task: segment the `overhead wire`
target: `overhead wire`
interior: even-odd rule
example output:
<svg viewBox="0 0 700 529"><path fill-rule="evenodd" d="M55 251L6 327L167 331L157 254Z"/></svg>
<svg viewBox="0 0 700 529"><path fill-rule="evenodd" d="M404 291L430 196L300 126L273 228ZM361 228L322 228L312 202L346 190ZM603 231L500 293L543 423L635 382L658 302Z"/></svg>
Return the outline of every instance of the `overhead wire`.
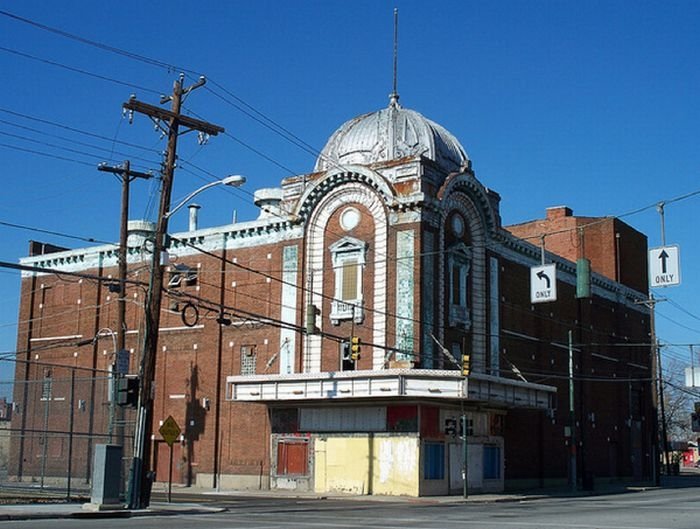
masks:
<svg viewBox="0 0 700 529"><path fill-rule="evenodd" d="M43 58L13 49L2 46L0 46L0 51L2 51L22 57L61 68L72 72L77 73L131 88L159 95L159 91L103 75L94 73L86 70L74 67L55 61Z"/></svg>
<svg viewBox="0 0 700 529"><path fill-rule="evenodd" d="M169 70L178 69L194 74L193 70L177 67L168 63L130 52L95 41L83 38L73 34L20 17L1 10L0 14L77 41L133 59ZM249 110L248 115L311 154L318 155L318 151L283 127L266 116L218 83L211 81L214 85L241 104L236 107L243 112L242 104ZM667 201L664 203L671 203L700 194L700 190L695 192L688 193ZM644 211L656 205L656 204L630 211L617 217L620 218ZM222 99L227 100L211 89L210 91ZM562 231L580 230L582 227L577 228ZM594 223L589 223L582 228L589 227ZM283 166L279 166L283 169L293 171ZM551 232L546 235L551 235L559 232ZM606 221L608 217L598 222ZM29 58L37 59L30 56ZM531 237L523 237L526 239Z"/></svg>

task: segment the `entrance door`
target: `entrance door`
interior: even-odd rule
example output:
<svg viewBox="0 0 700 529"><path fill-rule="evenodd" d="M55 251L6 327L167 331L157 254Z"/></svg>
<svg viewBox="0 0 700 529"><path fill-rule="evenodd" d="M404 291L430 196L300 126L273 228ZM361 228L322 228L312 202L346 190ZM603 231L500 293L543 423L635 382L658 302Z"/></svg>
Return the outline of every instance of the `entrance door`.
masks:
<svg viewBox="0 0 700 529"><path fill-rule="evenodd" d="M161 482L168 482L169 476L170 448L166 442L162 441L156 441L154 453L154 467L156 471L156 481ZM181 443L177 442L173 446L173 460L172 483L182 483L182 447Z"/></svg>
<svg viewBox="0 0 700 529"><path fill-rule="evenodd" d="M458 442L449 444L449 484L450 494L461 494L463 491L463 477L462 473L463 455L463 446L461 442ZM467 470L468 478L469 490L481 490L483 487L483 444L468 444L468 466Z"/></svg>

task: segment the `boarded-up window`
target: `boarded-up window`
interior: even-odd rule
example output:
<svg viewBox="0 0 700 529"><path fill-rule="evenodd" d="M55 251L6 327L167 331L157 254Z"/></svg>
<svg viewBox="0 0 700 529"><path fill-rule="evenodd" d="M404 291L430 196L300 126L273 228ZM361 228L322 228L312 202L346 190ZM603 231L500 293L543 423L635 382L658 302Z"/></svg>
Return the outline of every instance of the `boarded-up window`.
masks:
<svg viewBox="0 0 700 529"><path fill-rule="evenodd" d="M500 460L501 459L500 452L500 447L485 445L483 449L483 479L500 479L500 467L501 469Z"/></svg>
<svg viewBox="0 0 700 529"><path fill-rule="evenodd" d="M445 476L445 447L444 443L436 443L426 442L424 446L424 479L429 480L442 480Z"/></svg>
<svg viewBox="0 0 700 529"><path fill-rule="evenodd" d="M304 439L282 439L278 441L277 450L277 475L306 475L308 468L308 440Z"/></svg>
<svg viewBox="0 0 700 529"><path fill-rule="evenodd" d="M342 266L342 289L341 296L343 301L349 301L357 299L358 295L358 279L359 265L357 258L345 260Z"/></svg>

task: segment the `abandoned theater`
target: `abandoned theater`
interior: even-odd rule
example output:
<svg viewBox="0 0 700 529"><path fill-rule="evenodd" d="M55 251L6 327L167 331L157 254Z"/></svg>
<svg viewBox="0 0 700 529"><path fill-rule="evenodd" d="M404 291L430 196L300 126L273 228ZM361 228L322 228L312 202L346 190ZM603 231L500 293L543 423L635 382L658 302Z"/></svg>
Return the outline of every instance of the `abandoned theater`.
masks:
<svg viewBox="0 0 700 529"><path fill-rule="evenodd" d="M311 173L285 178L278 187L255 190L259 216L254 220L201 228L192 207L188 231L171 234L159 331L154 390L152 460L156 481L168 480L168 449L157 429L171 415L182 430L174 445L173 480L189 486L420 496L462 493L465 474L470 492L564 485L575 475L580 482L650 479L655 470L655 420L649 310L639 301L647 298L646 237L614 217L580 217L564 206L548 208L544 217L513 226L501 226L500 196L479 180L463 147L449 131L415 111L403 107L393 95L387 107L346 121L330 136ZM73 475L88 475L95 443L110 441L115 416L128 423L129 411L115 406L111 375L116 354L109 336L117 327L118 290L110 288L117 276L117 245L68 249L32 242L22 277L16 376L14 428L10 473L20 480L61 474L69 446L65 435L31 435L27 432L65 432L70 418ZM148 281L150 222L129 223L126 340L129 375L138 373L143 327L144 282ZM104 373L104 380L70 386L70 373ZM122 424L115 432L128 453L129 429ZM110 438L89 434L110 430ZM80 278L50 271L86 274Z"/></svg>

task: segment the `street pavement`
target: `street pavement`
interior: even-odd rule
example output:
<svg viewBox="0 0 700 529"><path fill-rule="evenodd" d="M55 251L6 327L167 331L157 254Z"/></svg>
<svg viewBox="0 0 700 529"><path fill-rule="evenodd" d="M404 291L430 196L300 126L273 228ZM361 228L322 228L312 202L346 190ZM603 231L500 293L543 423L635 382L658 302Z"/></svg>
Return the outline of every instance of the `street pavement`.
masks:
<svg viewBox="0 0 700 529"><path fill-rule="evenodd" d="M700 473L690 473L679 476L663 476L661 487L631 486L619 484L600 486L593 491L572 491L568 489L541 489L523 492L492 494L474 494L466 498L459 496L432 496L416 498L408 497L302 493L291 493L287 491L218 491L211 489L177 487L172 490L173 502L160 501L165 497L164 492L155 488L151 504L147 509L129 510L122 507L106 510L90 510L80 503L38 503L8 504L0 505L0 521L15 520L30 520L102 518L125 518L151 516L213 514L225 511L225 507L217 506L232 498L239 500L251 499L302 500L323 500L328 499L346 501L404 503L429 505L444 504L469 504L507 502L521 502L557 498L579 498L620 494L629 494L662 489L691 488L700 488Z"/></svg>

